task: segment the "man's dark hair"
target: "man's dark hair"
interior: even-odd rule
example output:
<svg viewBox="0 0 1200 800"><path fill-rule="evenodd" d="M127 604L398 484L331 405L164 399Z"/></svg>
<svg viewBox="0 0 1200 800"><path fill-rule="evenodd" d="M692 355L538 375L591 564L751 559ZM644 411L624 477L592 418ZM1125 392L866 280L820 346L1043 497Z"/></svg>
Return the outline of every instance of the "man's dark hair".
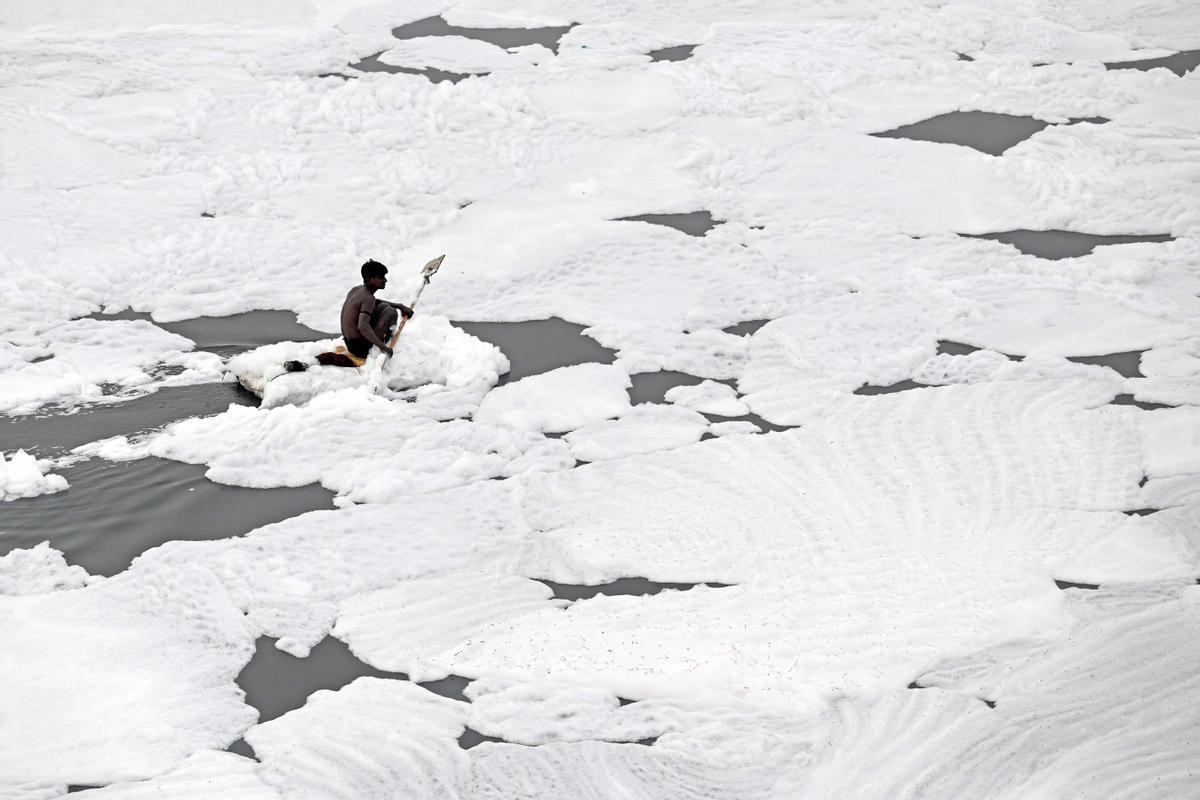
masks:
<svg viewBox="0 0 1200 800"><path fill-rule="evenodd" d="M386 266L381 263L374 260L368 260L361 266L361 273L364 283L373 278L385 276L388 271Z"/></svg>

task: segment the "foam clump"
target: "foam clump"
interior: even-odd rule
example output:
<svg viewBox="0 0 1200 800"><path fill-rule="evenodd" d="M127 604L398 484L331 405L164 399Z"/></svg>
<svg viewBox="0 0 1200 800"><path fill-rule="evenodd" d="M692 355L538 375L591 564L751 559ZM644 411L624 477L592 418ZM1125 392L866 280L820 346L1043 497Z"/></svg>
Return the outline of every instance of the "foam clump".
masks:
<svg viewBox="0 0 1200 800"><path fill-rule="evenodd" d="M521 429L554 433L568 431L615 417L629 410L630 404L627 389L632 385L628 374L618 367L598 364L582 364L554 369L545 373L531 376L495 389L484 398L475 417L477 421Z"/></svg>
<svg viewBox="0 0 1200 800"><path fill-rule="evenodd" d="M572 454L577 460L591 462L686 446L699 440L709 427L708 421L697 412L669 405L647 403L634 406L616 419L588 424L571 431L563 437L569 446Z"/></svg>
<svg viewBox="0 0 1200 800"><path fill-rule="evenodd" d="M394 392L415 389L409 396L435 415L460 416L469 414L509 366L507 358L494 346L484 342L452 325L445 318L421 315L408 322L395 348L395 355L384 363L381 384ZM379 352L374 349L367 365L357 368L320 366L315 356L345 345L339 338L314 342L283 342L264 346L230 358L228 370L249 389L262 397L265 408L306 402L318 394L353 387L366 387L368 379L378 366ZM308 368L302 372L288 372L284 365L290 361L299 361Z"/></svg>
<svg viewBox="0 0 1200 800"><path fill-rule="evenodd" d="M278 639L277 647L301 658L328 634L338 616L340 604L348 598L429 577L509 563L530 531L516 500L519 490L514 481L478 481L451 491L389 498L398 502L360 505L329 511L316 511L257 529L244 537L206 542L169 542L142 555L133 563L132 572L198 564L213 572L233 601L264 634ZM453 581L446 581L447 597L455 597Z"/></svg>
<svg viewBox="0 0 1200 800"><path fill-rule="evenodd" d="M163 385L182 385L219 379L219 357L211 354L192 354L192 341L141 320L98 320L85 318L64 322L36 336L21 333L11 336L14 343L39 356L39 360L0 371L0 412L15 414L29 413L48 403L110 402L149 392ZM178 366L184 371L172 376L154 374L157 366Z"/></svg>
<svg viewBox="0 0 1200 800"><path fill-rule="evenodd" d="M668 402L705 414L730 417L742 416L750 412L748 407L737 398L737 393L732 387L710 380L706 380L694 386L674 386L665 393L664 399Z"/></svg>
<svg viewBox="0 0 1200 800"><path fill-rule="evenodd" d="M269 409L233 406L221 414L175 423L149 439L146 448L150 455L208 465L211 480L249 487L298 486L318 482L352 502L387 502L402 494L434 491L492 477L510 476L526 471L563 469L574 464L565 443L542 436L538 431L457 419L438 421L421 408L419 403L395 402L356 387L321 393L304 405L284 405ZM251 450L243 442L255 442Z"/></svg>
<svg viewBox="0 0 1200 800"><path fill-rule="evenodd" d="M0 501L8 501L64 491L69 487L67 480L61 476L48 472L48 466L44 468L43 464L23 450L17 450L7 458L0 451Z"/></svg>
<svg viewBox="0 0 1200 800"><path fill-rule="evenodd" d="M558 741L604 740L633 742L658 736L678 725L669 709L639 703L621 704L617 696L601 688L553 683L525 683L497 678L474 680L465 691L471 702L467 719L468 726L474 730L515 744L542 745Z"/></svg>
<svg viewBox="0 0 1200 800"><path fill-rule="evenodd" d="M518 48L513 52L481 40L451 35L432 37L421 37L405 40L381 54L378 59L385 64L418 69L432 68L460 74L485 73L531 65L554 57L552 51L539 45Z"/></svg>
<svg viewBox="0 0 1200 800"><path fill-rule="evenodd" d="M82 567L67 564L61 552L50 547L47 541L26 549L15 549L0 558L0 595L28 595L80 588L88 582L90 576Z"/></svg>

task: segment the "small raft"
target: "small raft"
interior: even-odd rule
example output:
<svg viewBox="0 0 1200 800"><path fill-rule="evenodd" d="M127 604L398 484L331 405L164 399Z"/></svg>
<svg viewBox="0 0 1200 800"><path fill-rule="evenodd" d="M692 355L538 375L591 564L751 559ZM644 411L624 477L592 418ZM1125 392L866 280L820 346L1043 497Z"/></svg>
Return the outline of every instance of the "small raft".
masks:
<svg viewBox="0 0 1200 800"><path fill-rule="evenodd" d="M323 393L356 388L366 391L374 379L384 394L403 395L403 399L416 400L444 395L481 398L509 368L508 359L492 344L484 342L454 326L443 317L417 316L408 323L392 358L386 360L381 373L378 364L380 354L374 350L362 367L322 365L317 356L332 352L344 344L340 338L308 342L281 342L260 347L233 357L227 362L227 370L245 389L260 398L265 408L289 404L300 405Z"/></svg>

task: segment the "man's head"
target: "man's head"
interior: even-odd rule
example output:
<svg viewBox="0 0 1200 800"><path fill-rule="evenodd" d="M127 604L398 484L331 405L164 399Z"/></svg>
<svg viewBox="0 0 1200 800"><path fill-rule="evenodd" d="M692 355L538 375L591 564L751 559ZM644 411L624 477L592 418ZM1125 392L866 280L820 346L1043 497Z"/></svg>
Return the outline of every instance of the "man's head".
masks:
<svg viewBox="0 0 1200 800"><path fill-rule="evenodd" d="M365 285L372 288L377 289L383 288L386 284L387 267L381 263L374 260L368 260L361 266L361 274Z"/></svg>

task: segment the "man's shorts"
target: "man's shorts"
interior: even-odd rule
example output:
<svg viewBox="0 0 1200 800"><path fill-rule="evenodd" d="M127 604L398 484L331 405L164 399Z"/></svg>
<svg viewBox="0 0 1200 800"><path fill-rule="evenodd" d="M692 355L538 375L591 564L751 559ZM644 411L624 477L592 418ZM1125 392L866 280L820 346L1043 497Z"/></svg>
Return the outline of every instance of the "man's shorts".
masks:
<svg viewBox="0 0 1200 800"><path fill-rule="evenodd" d="M368 356L372 347L371 342L364 338L359 337L353 338L349 338L343 337L348 351L355 356L359 358L364 358Z"/></svg>

